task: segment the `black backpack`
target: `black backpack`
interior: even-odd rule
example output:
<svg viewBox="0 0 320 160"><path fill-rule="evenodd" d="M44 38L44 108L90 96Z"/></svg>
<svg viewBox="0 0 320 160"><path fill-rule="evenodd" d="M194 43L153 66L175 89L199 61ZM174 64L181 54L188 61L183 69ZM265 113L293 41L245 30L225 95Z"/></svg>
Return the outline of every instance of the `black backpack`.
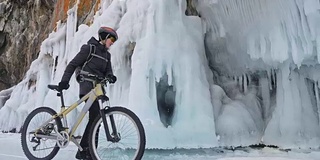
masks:
<svg viewBox="0 0 320 160"><path fill-rule="evenodd" d="M87 63L91 60L93 56L91 55L95 54L95 52L96 46L91 44L88 45L90 45L90 49L88 57L86 59L85 64L84 62L83 66L80 66L75 69L75 73L76 79L78 83L83 82L83 76L81 76L80 72L83 70Z"/></svg>
<svg viewBox="0 0 320 160"><path fill-rule="evenodd" d="M96 46L91 44L88 45L90 45L90 49L89 54L84 64L82 65L84 66L81 66L77 67L75 71L77 83L78 81L79 83L84 81L85 79L83 75L81 74L80 74L83 70L87 63L94 57L96 57L102 59L107 62L109 61L107 59L96 54L95 55L96 50ZM86 72L85 70L83 73Z"/></svg>

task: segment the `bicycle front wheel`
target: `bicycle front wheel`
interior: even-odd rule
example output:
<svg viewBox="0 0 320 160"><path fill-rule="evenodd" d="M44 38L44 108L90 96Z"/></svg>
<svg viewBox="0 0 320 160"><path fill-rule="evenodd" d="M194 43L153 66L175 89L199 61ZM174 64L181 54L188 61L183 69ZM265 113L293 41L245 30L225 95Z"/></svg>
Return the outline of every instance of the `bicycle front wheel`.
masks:
<svg viewBox="0 0 320 160"><path fill-rule="evenodd" d="M95 120L90 131L89 146L90 152L94 160L141 160L145 150L145 142L146 144L145 136L145 132L142 124L138 117L131 111L125 108L121 107L112 107L105 111L109 132L112 137L118 136L118 140L115 142L108 141L107 138L104 125L100 114ZM109 118L113 118L116 131L116 135L114 132L111 125L111 119Z"/></svg>
<svg viewBox="0 0 320 160"><path fill-rule="evenodd" d="M40 107L31 112L27 117L22 128L21 133L21 142L22 148L24 152L28 159L37 160L50 160L56 155L60 148L58 147L55 139L43 138L37 137L37 135L51 136L55 134L55 130L60 131L62 127L62 125L60 117L57 117L48 122L56 113L53 109L46 107ZM41 127L41 125L47 121L48 123Z"/></svg>

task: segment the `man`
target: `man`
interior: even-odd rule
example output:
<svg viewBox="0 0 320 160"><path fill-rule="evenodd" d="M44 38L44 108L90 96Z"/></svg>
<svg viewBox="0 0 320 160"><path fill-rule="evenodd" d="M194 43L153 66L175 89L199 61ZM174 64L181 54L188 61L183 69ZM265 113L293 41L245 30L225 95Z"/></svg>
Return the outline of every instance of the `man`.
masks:
<svg viewBox="0 0 320 160"><path fill-rule="evenodd" d="M60 82L58 86L62 89L69 89L69 82L72 75L75 72L76 68L81 67L85 71L98 76L103 77L107 77L111 80L110 83L113 83L117 80L113 73L110 60L112 55L107 51L110 47L118 38L116 31L111 28L107 27L101 27L98 32L99 40L96 40L93 36L86 44L82 46L80 51L70 62L67 66ZM81 151L78 151L76 157L78 159L91 159L88 147L89 147L88 141L90 128L93 122L95 117L99 114L99 102L95 101L89 110L89 120L80 143L81 147L85 150ZM80 98L87 94L94 87L92 82L88 81L79 81L80 88Z"/></svg>

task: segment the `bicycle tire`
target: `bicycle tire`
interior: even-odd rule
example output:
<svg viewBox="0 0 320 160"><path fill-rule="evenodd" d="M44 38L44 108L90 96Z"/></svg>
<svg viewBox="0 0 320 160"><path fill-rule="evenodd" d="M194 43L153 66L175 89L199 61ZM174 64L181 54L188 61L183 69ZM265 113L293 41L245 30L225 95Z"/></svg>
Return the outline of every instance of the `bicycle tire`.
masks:
<svg viewBox="0 0 320 160"><path fill-rule="evenodd" d="M121 131L122 128L124 128L124 125L128 126L128 122L132 123L133 127L135 127L137 134L137 148L136 146L137 151L134 152L134 156L132 158L128 158L127 159L128 155L133 155L130 147L123 149L116 148L112 149L113 148L109 149L106 145L102 146L100 146L101 139L104 138L107 144L108 143L112 143L114 146L117 142L116 143L110 142L107 141L103 125L102 119L100 113L99 115L94 121L92 127L91 126L89 137L90 135L89 142L89 148L92 159L97 160L106 160L104 159L110 160L112 159L117 160L121 159L140 160L142 159L145 149L146 140L145 133L143 126L141 122L137 116L131 111L130 110L123 107L117 107L119 106L115 107L112 107L105 110L106 118L107 116L107 121L109 128L109 130L111 130L109 115L113 115L118 133L120 136L124 135L129 131L127 130ZM110 158L102 157L100 151L99 152L97 151L102 149L105 151L106 150L110 151L108 152L106 151L108 156L114 156ZM120 115L126 118L128 118L128 120L126 124L120 123L118 118ZM98 131L99 135L98 136L99 140L96 148L96 135L97 131L100 127L100 131ZM116 150L116 155L111 155L111 151L113 151ZM121 140L119 142L123 144L123 138L126 136L123 136ZM104 136L100 136L101 133ZM120 156L122 157L117 157Z"/></svg>
<svg viewBox="0 0 320 160"><path fill-rule="evenodd" d="M51 152L47 155L43 157L38 157L36 156L31 152L29 147L27 143L30 142L32 143L30 139L27 139L28 126L29 128L31 124L30 123L36 116L41 114L42 113L48 114L47 115L47 117L41 121L36 121L39 122L35 125L39 125L36 128L40 127L41 123L45 122L46 121L54 115L56 115L56 112L52 109L48 107L39 107L31 112L27 117L25 121L21 130L21 143L24 154L26 155L28 159L37 160L51 160L58 152L60 148L61 147L58 147L56 141ZM54 121L57 127L58 131L60 131L62 127L62 125L60 117L56 117L53 121ZM38 142L42 141L41 143L43 143L45 144L44 140L38 138ZM45 151L45 149L43 150L39 150L39 153ZM34 136L32 139L35 138ZM40 146L40 143L39 144L38 146ZM30 133L29 137L31 135Z"/></svg>

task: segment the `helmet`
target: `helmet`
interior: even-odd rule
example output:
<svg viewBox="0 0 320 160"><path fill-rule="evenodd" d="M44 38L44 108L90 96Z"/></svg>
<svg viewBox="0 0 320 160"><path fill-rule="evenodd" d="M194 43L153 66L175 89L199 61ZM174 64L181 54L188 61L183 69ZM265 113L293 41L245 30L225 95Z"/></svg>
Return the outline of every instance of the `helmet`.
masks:
<svg viewBox="0 0 320 160"><path fill-rule="evenodd" d="M109 27L100 27L99 31L98 29L99 40L104 40L109 37L106 36L111 36L115 38L116 41L118 38L118 36L115 30Z"/></svg>

